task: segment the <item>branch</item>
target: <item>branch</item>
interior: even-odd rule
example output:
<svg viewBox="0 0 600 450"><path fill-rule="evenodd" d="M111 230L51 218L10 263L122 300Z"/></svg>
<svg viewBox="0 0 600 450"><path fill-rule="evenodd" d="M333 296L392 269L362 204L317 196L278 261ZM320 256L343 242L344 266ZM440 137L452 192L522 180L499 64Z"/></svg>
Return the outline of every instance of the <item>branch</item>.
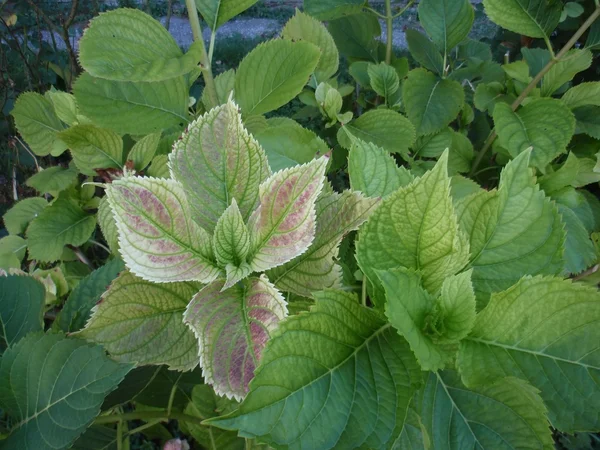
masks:
<svg viewBox="0 0 600 450"><path fill-rule="evenodd" d="M140 420L144 421L157 420L166 421L171 420L175 420L193 423L200 426L201 418L178 412L172 412L168 416L166 411L137 411L133 412L120 414L115 414L100 416L95 419L94 424L99 425L125 421Z"/></svg>

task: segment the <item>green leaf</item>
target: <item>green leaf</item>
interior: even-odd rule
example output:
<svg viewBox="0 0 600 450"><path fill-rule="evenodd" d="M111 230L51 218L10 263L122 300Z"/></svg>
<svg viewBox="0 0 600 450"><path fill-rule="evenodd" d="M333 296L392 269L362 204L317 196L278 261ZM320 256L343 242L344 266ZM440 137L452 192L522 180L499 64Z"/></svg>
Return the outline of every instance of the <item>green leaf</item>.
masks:
<svg viewBox="0 0 600 450"><path fill-rule="evenodd" d="M404 425L401 433L393 443L392 448L398 450L428 450L430 446L429 438L418 414L414 409L415 399L414 397L408 410Z"/></svg>
<svg viewBox="0 0 600 450"><path fill-rule="evenodd" d="M168 165L168 155L161 154L154 157L150 166L147 171L148 176L160 178L170 179L170 171Z"/></svg>
<svg viewBox="0 0 600 450"><path fill-rule="evenodd" d="M213 239L214 252L218 263L225 267L228 264L232 264L237 267L245 262L250 249L250 239L248 231L234 197L231 204L224 212L217 222Z"/></svg>
<svg viewBox="0 0 600 450"><path fill-rule="evenodd" d="M375 110L370 110L354 120L346 124L338 131L337 136L338 141L345 149L350 149L355 138L372 143L390 152L394 153L407 154L409 147L415 142L415 130L411 122L402 115L394 111L387 109L377 109ZM352 137L348 136L349 132Z"/></svg>
<svg viewBox="0 0 600 450"><path fill-rule="evenodd" d="M156 152L161 137L161 133L155 133L146 136L136 142L129 152L127 159L129 161L133 161L135 170L139 172L146 168L152 161Z"/></svg>
<svg viewBox="0 0 600 450"><path fill-rule="evenodd" d="M105 195L100 201L98 209L97 218L99 226L112 254L118 255L119 246L117 225L107 198Z"/></svg>
<svg viewBox="0 0 600 450"><path fill-rule="evenodd" d="M536 389L520 379L514 378L504 378L483 387L468 389L462 384L458 375L450 370L440 373L430 373L420 399L421 417L432 443L432 448L444 450L469 448L478 449L515 449L519 448L552 450L554 448L552 436L546 419L547 411Z"/></svg>
<svg viewBox="0 0 600 450"><path fill-rule="evenodd" d="M146 83L106 80L93 77L89 74L85 73L78 78L73 87L74 95L83 114L88 117L99 127L111 129L120 134L144 135L161 131L167 128L177 126L182 127L188 123L188 110L189 94L188 83L185 77L176 77L160 82Z"/></svg>
<svg viewBox="0 0 600 450"><path fill-rule="evenodd" d="M578 176L580 163L578 159L573 152L570 152L564 164L556 171L543 176L538 179L541 189L543 189L546 195L550 195L566 187L571 186Z"/></svg>
<svg viewBox="0 0 600 450"><path fill-rule="evenodd" d="M37 173L26 180L26 184L41 193L50 193L55 196L60 192L71 186L78 179L78 171L73 168L65 168L61 166L54 166L45 169Z"/></svg>
<svg viewBox="0 0 600 450"><path fill-rule="evenodd" d="M600 120L598 116L600 111L600 107L588 105L580 107L573 110L574 115L577 123L576 133L584 133L596 139L600 139Z"/></svg>
<svg viewBox="0 0 600 450"><path fill-rule="evenodd" d="M516 33L535 38L542 38L549 37L551 33L557 26L559 22L562 10L562 3L554 0L484 0L485 11L488 17L495 23L501 27Z"/></svg>
<svg viewBox="0 0 600 450"><path fill-rule="evenodd" d="M592 63L592 52L589 50L573 49L564 55L564 60L562 59L552 67L542 79L541 92L541 96L550 96L562 86L573 79L578 73L584 71L590 67Z"/></svg>
<svg viewBox="0 0 600 450"><path fill-rule="evenodd" d="M600 82L586 82L573 87L566 92L562 97L561 100L572 110L582 106L600 106Z"/></svg>
<svg viewBox="0 0 600 450"><path fill-rule="evenodd" d="M45 156L51 153L55 154L59 154L66 149L65 144L58 138L57 133L65 128L58 118L51 102L43 96L37 93L27 92L20 95L17 100L11 113L14 117L16 128L34 153L39 156Z"/></svg>
<svg viewBox="0 0 600 450"><path fill-rule="evenodd" d="M600 46L600 22L595 21L591 27L585 44L585 48L593 50L597 50Z"/></svg>
<svg viewBox="0 0 600 450"><path fill-rule="evenodd" d="M74 335L103 346L112 357L119 362L157 365L164 364L173 370L185 371L193 369L197 364L198 344L193 334L183 322L183 314L189 301L198 291L198 285L191 283L179 283L157 284L148 282L136 277L126 270L114 280L107 292L103 294L100 302L92 309L92 313L83 330Z"/></svg>
<svg viewBox="0 0 600 450"><path fill-rule="evenodd" d="M107 358L100 346L90 345L81 340L65 338L63 334L47 334L38 333L29 335L5 352L0 362L0 383L5 389L0 390L0 407L14 419L15 426L8 438L2 441L4 448L47 450L69 448L71 443L80 436L98 414L105 396L114 389L133 366L117 363Z"/></svg>
<svg viewBox="0 0 600 450"><path fill-rule="evenodd" d="M250 217L248 227L250 232L251 248L248 258L248 262L254 271L260 272L283 264L305 252L314 240L316 224L315 209L315 202L323 186L328 157L322 157L308 163L278 172L272 176L260 186L260 202L258 207Z"/></svg>
<svg viewBox="0 0 600 450"><path fill-rule="evenodd" d="M198 281L207 283L218 277L219 269L215 266L210 236L192 220L190 207L185 195L184 188L178 183L172 180L135 177L124 177L107 185L106 194L117 224L119 235L120 252L128 268L136 275L146 280L155 282Z"/></svg>
<svg viewBox="0 0 600 450"><path fill-rule="evenodd" d="M308 297L314 292L329 288L342 288L342 270L338 263L339 247L345 235L351 231L357 230L361 224L365 222L378 204L378 199L366 198L358 192L345 191L341 194L333 192L321 194L316 203L316 224L315 240L307 251L285 264L269 271L268 276L279 289Z"/></svg>
<svg viewBox="0 0 600 450"><path fill-rule="evenodd" d="M439 158L446 149L450 149L452 145L453 135L453 130L449 128L445 128L437 133L419 137L412 149L413 157L432 158Z"/></svg>
<svg viewBox="0 0 600 450"><path fill-rule="evenodd" d="M419 5L418 11L420 23L432 39L436 45L445 55L449 55L450 51L467 37L472 27L474 20L474 10L469 0L423 0Z"/></svg>
<svg viewBox="0 0 600 450"><path fill-rule="evenodd" d="M482 83L478 85L475 91L474 102L475 107L481 111L486 112L490 115L493 115L496 104L500 102L511 104L517 98L505 93L505 87L502 83L494 82L492 83Z"/></svg>
<svg viewBox="0 0 600 450"><path fill-rule="evenodd" d="M452 130L452 143L450 147L448 166L448 170L451 176L457 173L467 173L471 170L472 164L471 162L474 157L474 149L470 139L464 134Z"/></svg>
<svg viewBox="0 0 600 450"><path fill-rule="evenodd" d="M29 333L43 330L43 318L45 303L45 287L33 277L26 276L9 275L0 277L0 352L14 344L24 337Z"/></svg>
<svg viewBox="0 0 600 450"><path fill-rule="evenodd" d="M324 450L334 448L386 448L386 444L400 434L408 406L414 391L421 383L421 372L405 341L375 312L359 305L357 296L339 291L328 290L316 294L317 302L310 312L294 316L282 323L277 334L268 345L248 395L238 410L227 416L211 419L207 423L226 429L238 429L241 436L258 439L278 448L318 448Z"/></svg>
<svg viewBox="0 0 600 450"><path fill-rule="evenodd" d="M213 108L226 103L234 89L235 81L235 69L230 69L218 75L214 78L215 86L217 93L217 98L218 102L216 104L212 102L206 88L202 92L201 101L207 111Z"/></svg>
<svg viewBox="0 0 600 450"><path fill-rule="evenodd" d="M566 206L559 204L558 209L565 227L566 234L564 260L565 264L564 273L568 275L576 275L580 273L597 262L598 258L593 243L590 238L590 234L584 224L573 210Z"/></svg>
<svg viewBox="0 0 600 450"><path fill-rule="evenodd" d="M520 108L517 112L513 112L509 105L500 103L496 105L493 116L499 140L499 144L509 152L514 159L527 149L532 147L531 164L541 170L559 155L565 152L566 148L572 137L575 130L575 118L569 109L558 100L549 98L533 99L525 106Z"/></svg>
<svg viewBox="0 0 600 450"><path fill-rule="evenodd" d="M120 8L100 15L91 20L79 44L79 62L86 72L95 77L117 81L148 82L161 81L187 74L196 68L200 60L201 48L199 44L192 44L188 53L184 55L175 40L163 25L141 10L128 8Z"/></svg>
<svg viewBox="0 0 600 450"><path fill-rule="evenodd" d="M320 20L329 20L352 14L361 12L363 10L364 0L304 0L304 8L308 14Z"/></svg>
<svg viewBox="0 0 600 450"><path fill-rule="evenodd" d="M238 284L223 291L224 280L217 280L205 287L192 298L184 315L184 321L197 336L200 349L200 363L205 381L212 386L217 394L240 400L248 393L248 386L261 359L263 350L273 332L287 315L286 302L278 291L263 274L260 278L249 278L242 285Z"/></svg>
<svg viewBox="0 0 600 450"><path fill-rule="evenodd" d="M473 269L473 283L479 300L485 302L491 293L506 289L526 274L557 274L563 269L562 257L565 235L559 214L555 206L539 187L528 164L531 152L526 151L508 164L502 172L498 190L487 191L483 190L458 202L456 209L461 227L469 237L471 250L470 265Z"/></svg>
<svg viewBox="0 0 600 450"><path fill-rule="evenodd" d="M444 128L457 117L464 103L464 91L460 84L453 80L437 78L434 74L423 69L416 69L409 72L408 77L403 86L403 97L408 117L415 126L418 135L432 134Z"/></svg>
<svg viewBox="0 0 600 450"><path fill-rule="evenodd" d="M68 93L54 90L49 90L44 95L51 101L57 116L61 121L69 125L74 125L79 121L78 117L78 110L74 96Z"/></svg>
<svg viewBox="0 0 600 450"><path fill-rule="evenodd" d="M206 22L213 31L237 15L249 8L257 2L257 0L195 0L196 7Z"/></svg>
<svg viewBox="0 0 600 450"><path fill-rule="evenodd" d="M77 331L83 328L88 320L92 309L100 300L102 295L105 293L112 282L125 267L123 263L118 257L111 260L101 267L83 278L71 292L59 314L55 323L65 332L72 332Z"/></svg>
<svg viewBox="0 0 600 450"><path fill-rule="evenodd" d="M363 60L375 62L379 62L378 51L379 41L375 40L381 35L381 27L376 16L369 12L362 12L356 11L356 13L330 21L327 28L333 37L339 52L351 60ZM316 2L322 3L322 0L313 0ZM361 10L363 1L361 0Z"/></svg>
<svg viewBox="0 0 600 450"><path fill-rule="evenodd" d="M231 100L226 104L215 108L195 121L175 144L169 158L172 177L181 183L191 206L194 220L205 230L212 232L219 218L229 205L231 198L235 198L245 221L258 204L258 189L260 184L266 180L270 173L266 155L258 143L244 128L237 107Z"/></svg>
<svg viewBox="0 0 600 450"><path fill-rule="evenodd" d="M236 73L235 86L235 95L244 116L259 115L276 109L286 104L300 93L317 66L320 54L318 47L306 41L294 42L283 39L279 39L262 43L249 53L241 62Z"/></svg>
<svg viewBox="0 0 600 450"><path fill-rule="evenodd" d="M5 227L10 234L20 234L25 232L30 222L36 218L49 203L43 198L33 197L22 200L18 202L4 214L3 219Z"/></svg>
<svg viewBox="0 0 600 450"><path fill-rule="evenodd" d="M8 270L12 268L21 269L21 263L25 256L27 248L27 242L21 237L14 235L10 235L0 238L0 269Z"/></svg>
<svg viewBox="0 0 600 450"><path fill-rule="evenodd" d="M339 54L337 48L333 39L329 32L322 23L297 9L295 15L285 25L281 33L283 38L295 41L302 40L316 45L322 52L314 73L317 83L326 81L332 77L337 72L339 64Z"/></svg>
<svg viewBox="0 0 600 450"><path fill-rule="evenodd" d="M434 293L440 289L445 278L456 273L467 264L469 249L466 238L459 233L457 220L450 195L450 181L447 171L447 153L444 153L434 168L423 176L385 198L366 224L361 228L356 246L356 256L360 267L373 283L377 282L376 271L394 268L399 266L420 271L423 279L423 285L429 292Z"/></svg>
<svg viewBox="0 0 600 450"><path fill-rule="evenodd" d="M389 103L391 96L397 92L399 88L399 78L394 68L383 62L378 64L369 64L367 69L370 80L370 84L373 90L379 95L385 98L388 103Z"/></svg>
<svg viewBox="0 0 600 450"><path fill-rule="evenodd" d="M398 167L393 157L387 152L374 144L365 142L359 139L355 139L350 150L348 160L348 170L350 181L350 185L353 190L362 192L368 197L385 197L399 189L409 184L414 180L414 176L404 167Z"/></svg>
<svg viewBox="0 0 600 450"><path fill-rule="evenodd" d="M76 125L58 134L60 138L70 148L74 163L81 172L86 175L96 175L95 169L118 168L122 168L122 162L123 142L120 136L114 132L107 129L98 128L93 125Z"/></svg>
<svg viewBox="0 0 600 450"><path fill-rule="evenodd" d="M256 139L264 149L268 159L269 166L273 172L292 167L309 162L317 156L323 155L329 152L329 148L326 142L325 142L312 131L303 127L299 124L291 119L283 118L274 118L268 120L269 126L255 135Z"/></svg>
<svg viewBox="0 0 600 450"><path fill-rule="evenodd" d="M600 374L598 322L600 318L600 295L596 289L557 278L539 277L526 277L505 291L493 295L488 305L478 316L472 334L461 342L458 361L462 378L468 386L486 383L496 378L512 375L525 379L541 391L541 396L549 410L551 424L562 431L569 433L579 430L599 429L600 389L597 381Z"/></svg>
<svg viewBox="0 0 600 450"><path fill-rule="evenodd" d="M29 258L38 260L42 262L51 262L60 259L65 245L79 246L87 242L96 226L96 218L84 211L74 199L61 196L49 206L42 210L37 217L31 223L27 229L27 236L29 251Z"/></svg>
<svg viewBox="0 0 600 450"><path fill-rule="evenodd" d="M444 74L444 60L440 53L433 43L423 34L416 30L408 28L405 32L407 42L410 53L417 62L425 68L440 75Z"/></svg>

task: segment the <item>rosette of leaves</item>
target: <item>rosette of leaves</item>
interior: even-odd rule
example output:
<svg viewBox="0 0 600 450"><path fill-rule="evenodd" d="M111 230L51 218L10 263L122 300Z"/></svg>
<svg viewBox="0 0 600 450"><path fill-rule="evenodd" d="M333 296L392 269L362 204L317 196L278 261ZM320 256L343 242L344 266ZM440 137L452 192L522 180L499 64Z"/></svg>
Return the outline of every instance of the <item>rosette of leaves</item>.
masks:
<svg viewBox="0 0 600 450"><path fill-rule="evenodd" d="M104 345L112 356L123 361L134 361L144 364L167 364L174 369L189 370L196 366L198 353L205 380L220 394L239 399L245 396L265 345L278 325L288 314L286 302L280 290L305 296L323 288L342 287L342 269L334 262L343 236L364 222L378 201L351 191L336 194L325 182L328 155L272 174L264 150L245 129L237 105L231 100L194 121L175 145L169 157L170 180L127 175L106 186L106 193L118 230L120 252L128 269L112 285L80 335Z"/></svg>

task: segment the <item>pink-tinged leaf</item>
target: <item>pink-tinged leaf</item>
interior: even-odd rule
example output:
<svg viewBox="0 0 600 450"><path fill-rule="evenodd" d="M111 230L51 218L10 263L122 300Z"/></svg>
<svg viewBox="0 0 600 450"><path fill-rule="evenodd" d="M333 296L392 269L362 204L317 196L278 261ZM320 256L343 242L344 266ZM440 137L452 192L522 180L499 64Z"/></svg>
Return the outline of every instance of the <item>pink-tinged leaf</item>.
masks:
<svg viewBox="0 0 600 450"><path fill-rule="evenodd" d="M346 191L342 193L322 193L316 203L316 214L317 220L315 240L306 252L291 261L268 272L270 278L279 289L310 297L314 291L319 291L328 288L341 288L342 271L340 266L335 263L339 250L339 246L344 236L351 231L356 230L366 221L379 203L379 199L366 197L360 192Z"/></svg>
<svg viewBox="0 0 600 450"><path fill-rule="evenodd" d="M316 225L315 202L323 187L328 157L324 156L308 163L280 171L275 174L260 186L260 205L250 218L248 226L251 238L251 250L248 257L248 261L253 270L259 272L281 265L304 253L313 241L315 234Z"/></svg>
<svg viewBox="0 0 600 450"><path fill-rule="evenodd" d="M217 394L240 400L248 393L248 386L260 361L262 352L274 330L287 315L287 305L281 294L264 275L259 278L249 278L242 285L239 283L229 289L222 291L225 280L219 279L204 287L191 301L184 315L184 321L194 332L199 340L200 354L200 363L205 381L212 386Z"/></svg>
<svg viewBox="0 0 600 450"><path fill-rule="evenodd" d="M198 224L206 230L212 232L222 214L229 205L232 198L235 198L243 218L246 221L259 202L259 185L269 177L270 171L265 152L244 127L236 104L231 99L228 103L214 108L191 124L178 142L174 143L174 148L169 158L172 177L183 185L191 206L193 217Z"/></svg>
<svg viewBox="0 0 600 450"><path fill-rule="evenodd" d="M175 181L163 179L135 177L126 177L108 184L106 193L117 224L119 239L120 251L127 266L134 274L146 280L156 282L197 281L208 283L215 279L220 272L219 268L215 265L210 236L192 220L189 206L181 185Z"/></svg>

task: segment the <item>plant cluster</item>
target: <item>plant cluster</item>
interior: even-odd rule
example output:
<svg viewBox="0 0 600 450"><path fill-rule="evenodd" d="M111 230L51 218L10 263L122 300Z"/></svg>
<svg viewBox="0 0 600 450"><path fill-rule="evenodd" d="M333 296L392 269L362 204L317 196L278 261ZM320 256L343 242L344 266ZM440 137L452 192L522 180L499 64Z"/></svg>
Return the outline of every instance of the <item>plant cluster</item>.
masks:
<svg viewBox="0 0 600 450"><path fill-rule="evenodd" d="M3 216L8 235L0 240L0 405L5 417L0 449L129 448L131 437L172 438L163 422L177 419L181 431L201 448L349 449L554 448L553 433L577 434L581 442L600 430L600 302L598 270L600 251L600 201L595 194L600 180L600 82L586 79L600 44L600 5L596 2L484 0L485 13L496 25L522 36L520 52L496 63L489 44L468 38L476 13L468 0L421 0L417 9L422 30L405 30L410 54L402 58L393 48L393 20L413 3L395 8L386 0L384 14L359 0L308 0L284 26L279 37L256 46L236 68L213 76L216 29L254 4L256 0L186 0L195 43L184 53L161 23L139 10L122 8L94 17L80 42L79 62L84 70L69 92L23 93L12 112L18 131L35 155L59 157L69 151L71 163L44 168L25 182L41 195L20 201ZM560 23L578 26L559 50L551 37ZM191 86L201 75L206 88L198 98L189 95ZM208 49L203 41L198 12L212 31ZM293 100L302 104L291 119L279 114ZM382 44L379 16L387 22L386 41ZM296 121L317 116L310 129ZM347 62L347 74L340 66L340 53Z"/></svg>

